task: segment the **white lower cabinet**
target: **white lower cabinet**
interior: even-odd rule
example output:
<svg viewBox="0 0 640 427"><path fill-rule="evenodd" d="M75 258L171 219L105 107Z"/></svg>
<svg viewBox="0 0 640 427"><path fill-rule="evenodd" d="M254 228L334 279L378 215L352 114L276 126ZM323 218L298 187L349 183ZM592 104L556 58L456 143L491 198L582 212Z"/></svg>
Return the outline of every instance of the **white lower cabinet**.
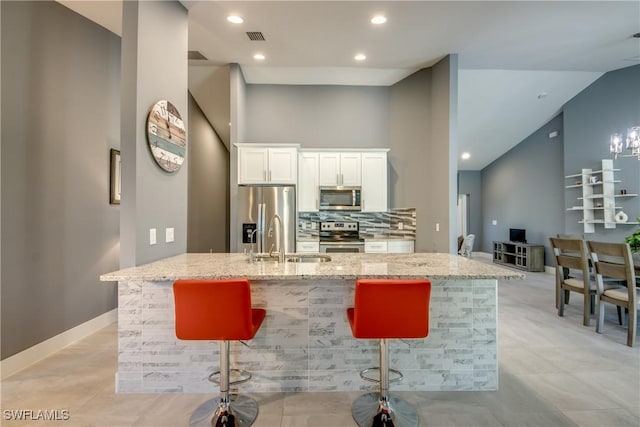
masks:
<svg viewBox="0 0 640 427"><path fill-rule="evenodd" d="M371 241L365 240L365 242L364 249L365 253L387 253L387 243L389 243L385 240L377 240Z"/></svg>
<svg viewBox="0 0 640 427"><path fill-rule="evenodd" d="M393 239L391 240L371 240L369 241L365 240L365 253L414 253L414 240L399 240Z"/></svg>
<svg viewBox="0 0 640 427"><path fill-rule="evenodd" d="M388 240L388 253L414 253L414 240Z"/></svg>
<svg viewBox="0 0 640 427"><path fill-rule="evenodd" d="M319 253L320 249L319 248L319 242L317 241L298 241L296 247L296 252L299 253Z"/></svg>

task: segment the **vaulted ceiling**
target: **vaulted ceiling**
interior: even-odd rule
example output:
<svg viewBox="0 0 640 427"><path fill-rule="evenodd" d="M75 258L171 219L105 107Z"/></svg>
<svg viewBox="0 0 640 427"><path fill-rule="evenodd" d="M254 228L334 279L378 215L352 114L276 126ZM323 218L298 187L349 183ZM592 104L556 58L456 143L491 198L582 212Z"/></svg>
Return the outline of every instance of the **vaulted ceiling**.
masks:
<svg viewBox="0 0 640 427"><path fill-rule="evenodd" d="M470 152L470 160L459 160L460 170L480 170L521 141L561 111L562 105L607 71L640 64L640 39L632 36L640 31L640 2L634 1L366 1L182 1L189 12L189 50L198 51L207 59L190 61L190 69L197 67L200 75L227 63L239 63L248 83L390 85L421 68L432 65L451 52L459 55L458 143L460 152ZM117 1L59 1L119 35L121 27L121 3ZM380 26L369 21L376 14L383 14L388 21ZM243 24L230 24L226 19L232 13L244 18ZM260 32L265 40L251 41L246 32ZM365 53L366 61L355 61L355 53ZM254 60L255 53L262 53L266 59Z"/></svg>

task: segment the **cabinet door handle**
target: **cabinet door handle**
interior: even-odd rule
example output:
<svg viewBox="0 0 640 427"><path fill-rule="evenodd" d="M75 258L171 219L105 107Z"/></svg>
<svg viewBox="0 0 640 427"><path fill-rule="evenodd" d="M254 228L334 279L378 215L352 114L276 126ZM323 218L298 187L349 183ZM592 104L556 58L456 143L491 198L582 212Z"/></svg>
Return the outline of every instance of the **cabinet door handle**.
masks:
<svg viewBox="0 0 640 427"><path fill-rule="evenodd" d="M340 181L341 179L341 184L344 184L344 175L342 174L340 175L341 177Z"/></svg>
<svg viewBox="0 0 640 427"><path fill-rule="evenodd" d="M338 186L340 183L340 175L338 174L336 174L336 182Z"/></svg>
<svg viewBox="0 0 640 427"><path fill-rule="evenodd" d="M272 179L272 172L273 171L269 170L269 181L273 180Z"/></svg>
<svg viewBox="0 0 640 427"><path fill-rule="evenodd" d="M267 180L266 175L266 170L263 170L263 180L265 181Z"/></svg>
<svg viewBox="0 0 640 427"><path fill-rule="evenodd" d="M365 200L362 200L361 203L361 209L364 210L365 208Z"/></svg>

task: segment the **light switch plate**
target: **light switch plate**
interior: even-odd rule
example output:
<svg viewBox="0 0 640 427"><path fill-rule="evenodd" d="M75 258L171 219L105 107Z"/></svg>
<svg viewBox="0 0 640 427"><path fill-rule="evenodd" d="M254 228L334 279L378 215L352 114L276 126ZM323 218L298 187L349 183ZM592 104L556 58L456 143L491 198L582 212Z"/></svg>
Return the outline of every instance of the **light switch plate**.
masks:
<svg viewBox="0 0 640 427"><path fill-rule="evenodd" d="M150 245L154 245L157 243L156 238L156 230L155 228L151 228L149 231L149 243Z"/></svg>
<svg viewBox="0 0 640 427"><path fill-rule="evenodd" d="M167 243L175 241L174 240L174 228L172 227L170 228L166 228L165 233L165 240Z"/></svg>

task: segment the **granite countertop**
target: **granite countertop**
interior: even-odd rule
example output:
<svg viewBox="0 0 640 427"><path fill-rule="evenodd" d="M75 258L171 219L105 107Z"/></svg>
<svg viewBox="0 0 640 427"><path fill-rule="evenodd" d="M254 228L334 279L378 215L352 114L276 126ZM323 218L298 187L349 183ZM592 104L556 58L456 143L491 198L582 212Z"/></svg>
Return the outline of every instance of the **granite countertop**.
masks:
<svg viewBox="0 0 640 427"><path fill-rule="evenodd" d="M282 264L272 261L249 263L248 256L240 253L187 253L139 266L108 273L100 276L100 281L126 281L133 280L156 281L170 281L182 278L222 278L245 277L251 280L301 280L375 278L420 278L427 277L431 279L523 279L525 274L459 256L445 253L427 253L397 254L331 253L331 262L319 263L302 263L286 262Z"/></svg>

